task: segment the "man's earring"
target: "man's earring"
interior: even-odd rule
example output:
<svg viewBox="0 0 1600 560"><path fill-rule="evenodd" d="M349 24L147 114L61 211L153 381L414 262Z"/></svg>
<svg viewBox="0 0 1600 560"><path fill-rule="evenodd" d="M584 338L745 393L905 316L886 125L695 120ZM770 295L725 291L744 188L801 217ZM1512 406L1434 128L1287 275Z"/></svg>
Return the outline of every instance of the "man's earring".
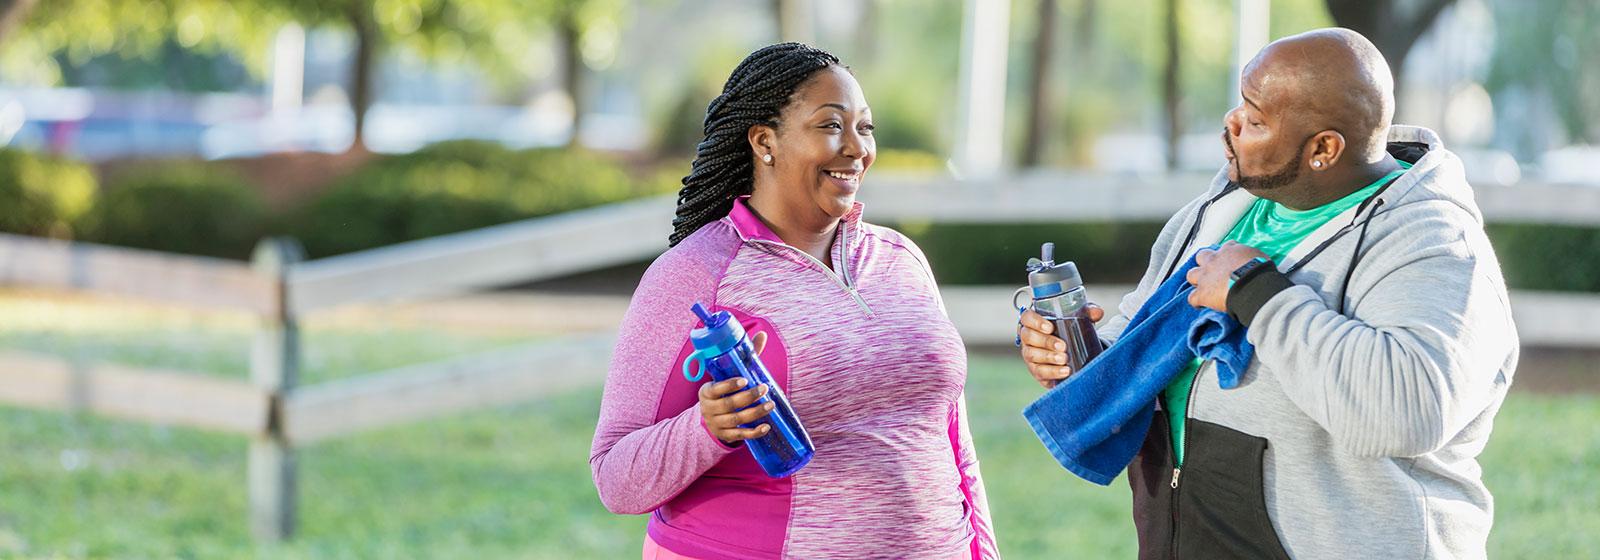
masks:
<svg viewBox="0 0 1600 560"><path fill-rule="evenodd" d="M771 165L773 160L771 153L762 155L762 161L766 164Z"/></svg>

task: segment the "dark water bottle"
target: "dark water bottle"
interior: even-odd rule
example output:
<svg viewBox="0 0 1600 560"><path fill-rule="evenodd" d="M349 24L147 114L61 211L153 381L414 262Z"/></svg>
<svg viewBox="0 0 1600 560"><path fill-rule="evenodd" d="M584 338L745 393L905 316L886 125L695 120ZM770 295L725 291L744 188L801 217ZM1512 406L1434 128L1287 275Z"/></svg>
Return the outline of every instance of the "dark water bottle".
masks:
<svg viewBox="0 0 1600 560"><path fill-rule="evenodd" d="M1079 371L1091 360L1102 352L1104 348L1087 313L1088 298L1080 275L1074 263L1069 260L1058 264L1053 261L1054 243L1043 243L1040 258L1031 258L1027 265L1029 287L1019 289L1012 299L1025 292L1031 292L1033 310L1054 324L1055 335L1066 342L1067 365L1075 372Z"/></svg>
<svg viewBox="0 0 1600 560"><path fill-rule="evenodd" d="M753 428L765 424L770 426L769 431L761 437L744 442L758 463L769 476L779 478L788 476L804 467L814 455L814 445L783 393L760 360L742 325L727 311L709 312L698 302L691 307L704 326L691 330L690 339L695 351L683 362L683 373L690 382L697 382L707 372L717 382L739 377L746 378L749 389L763 383L769 387L769 393L745 408L761 406L770 401L776 405L766 416L740 427ZM695 361L700 363L699 371L691 373Z"/></svg>

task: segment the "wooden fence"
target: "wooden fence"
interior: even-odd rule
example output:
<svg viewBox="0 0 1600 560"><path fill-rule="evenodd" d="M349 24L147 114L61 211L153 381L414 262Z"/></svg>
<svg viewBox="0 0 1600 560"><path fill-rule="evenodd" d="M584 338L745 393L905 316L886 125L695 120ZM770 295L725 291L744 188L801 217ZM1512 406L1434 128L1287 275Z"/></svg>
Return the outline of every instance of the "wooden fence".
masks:
<svg viewBox="0 0 1600 560"><path fill-rule="evenodd" d="M252 533L266 541L291 537L296 523L295 448L321 440L395 424L528 399L570 387L590 384L604 375L604 363L593 358L609 354L612 335L567 336L555 340L306 386L297 384L301 342L298 322L306 313L360 301L409 299L558 276L610 263L606 247L594 244L615 228L643 229L659 242L667 233L638 226L643 213L671 216L654 200L426 240L324 260L304 261L298 244L288 239L268 239L259 244L250 263L0 234L0 284L133 297L187 307L239 311L257 316L248 382L188 372L137 368L16 352L0 352L0 403L42 409L85 411L121 419L186 426L249 436L248 487ZM636 261L649 255L623 246L621 253Z"/></svg>
<svg viewBox="0 0 1600 560"><path fill-rule="evenodd" d="M592 383L602 377L612 335L569 336L549 342L391 370L308 386L299 386L300 319L308 313L357 302L392 301L473 291L495 286L550 278L647 259L663 249L673 209L672 198L661 196L306 262L297 243L286 239L263 240L249 263L0 234L0 284L118 295L196 308L242 311L258 317L247 381L0 351L0 403L44 409L82 410L122 419L189 426L250 437L248 486L252 532L261 540L279 540L293 535L296 505L295 448L316 441L398 423L522 400L571 386ZM1037 175L983 185L932 178L882 178L862 194L873 220L986 222L1163 219L1206 183L1205 176L1174 176L1151 180L1135 176ZM1554 185L1521 185L1480 191L1479 199L1487 215L1507 220L1600 225L1600 189ZM1524 343L1600 347L1600 296L1517 293L1518 313L1540 318L1523 324ZM949 287L944 291L953 319L972 343L1006 342L1014 316L1005 308L1010 289Z"/></svg>

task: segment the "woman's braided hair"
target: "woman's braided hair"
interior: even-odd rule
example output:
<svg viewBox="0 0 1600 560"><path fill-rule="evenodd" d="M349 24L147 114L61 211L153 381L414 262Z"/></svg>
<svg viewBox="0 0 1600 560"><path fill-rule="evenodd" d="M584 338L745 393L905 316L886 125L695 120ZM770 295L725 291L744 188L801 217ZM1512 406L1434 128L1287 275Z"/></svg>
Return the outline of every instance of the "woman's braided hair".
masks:
<svg viewBox="0 0 1600 560"><path fill-rule="evenodd" d="M706 224L727 215L735 199L752 191L754 171L753 154L747 138L749 128L759 124L777 127L780 110L787 105L794 91L814 73L831 65L840 65L838 58L820 49L799 43L790 42L767 46L750 54L735 68L718 96L709 103L704 123L705 139L698 144L691 171L683 180L668 246L674 246Z"/></svg>

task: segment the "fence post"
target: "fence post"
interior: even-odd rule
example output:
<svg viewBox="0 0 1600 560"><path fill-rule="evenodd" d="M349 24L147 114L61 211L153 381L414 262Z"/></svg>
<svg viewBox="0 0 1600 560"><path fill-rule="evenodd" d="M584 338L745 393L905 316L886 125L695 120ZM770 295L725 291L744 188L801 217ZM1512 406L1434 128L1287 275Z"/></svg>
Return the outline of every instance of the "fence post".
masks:
<svg viewBox="0 0 1600 560"><path fill-rule="evenodd" d="M272 311L262 317L253 344L251 360L251 380L270 395L269 418L265 432L254 435L250 443L248 470L248 486L251 530L257 539L269 542L285 540L292 536L296 522L296 475L294 451L286 442L283 431L283 397L295 386L300 361L299 335L296 318L288 303L287 272L294 263L304 260L303 248L293 238L275 237L262 240L255 248L252 259L253 267L276 285Z"/></svg>

